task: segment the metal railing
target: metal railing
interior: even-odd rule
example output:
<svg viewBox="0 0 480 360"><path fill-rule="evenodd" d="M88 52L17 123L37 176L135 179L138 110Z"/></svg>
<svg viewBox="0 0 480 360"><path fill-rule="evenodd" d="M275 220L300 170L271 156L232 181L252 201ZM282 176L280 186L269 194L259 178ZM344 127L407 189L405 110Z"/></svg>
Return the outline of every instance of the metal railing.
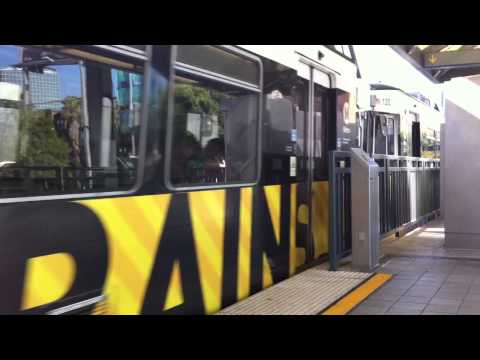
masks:
<svg viewBox="0 0 480 360"><path fill-rule="evenodd" d="M379 167L379 193L380 225L380 234L384 237L396 232L402 227L408 224L416 222L438 210L440 206L440 161L436 159L428 159L386 155L373 155Z"/></svg>
<svg viewBox="0 0 480 360"><path fill-rule="evenodd" d="M52 166L8 166L10 167L0 168L0 195L4 195L30 193L36 194L47 193L83 191L91 191L97 189L101 190L113 186L131 186L135 182L136 176L136 169L110 168L83 168Z"/></svg>
<svg viewBox="0 0 480 360"><path fill-rule="evenodd" d="M426 219L440 209L440 160L386 155L373 155L378 165L379 187L379 209L380 237L384 238L411 224L414 224ZM352 233L351 220L352 206L361 206L361 204L351 204L351 157L350 152L342 151L330 151L329 156L330 217L329 257L331 270L336 270L339 260L351 253L352 243Z"/></svg>
<svg viewBox="0 0 480 360"><path fill-rule="evenodd" d="M329 254L331 270L336 270L338 262L340 259L348 255L351 251L352 238L351 227L351 157L350 152L342 151L329 151L329 186L330 208L330 219Z"/></svg>

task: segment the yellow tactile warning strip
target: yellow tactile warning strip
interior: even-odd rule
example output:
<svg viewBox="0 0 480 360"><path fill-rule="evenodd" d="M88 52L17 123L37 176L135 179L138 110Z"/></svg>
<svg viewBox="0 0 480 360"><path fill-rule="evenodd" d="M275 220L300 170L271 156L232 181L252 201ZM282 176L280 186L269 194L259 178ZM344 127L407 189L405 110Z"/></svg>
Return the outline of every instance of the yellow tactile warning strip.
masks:
<svg viewBox="0 0 480 360"><path fill-rule="evenodd" d="M386 282L392 278L392 275L383 273L378 273L373 276L341 299L331 306L325 311L320 314L322 315L346 315L355 307Z"/></svg>
<svg viewBox="0 0 480 360"><path fill-rule="evenodd" d="M220 311L215 315L317 315L321 313L331 305L356 288L373 275L368 273L336 271L332 272L323 270L319 268L311 268L276 284Z"/></svg>

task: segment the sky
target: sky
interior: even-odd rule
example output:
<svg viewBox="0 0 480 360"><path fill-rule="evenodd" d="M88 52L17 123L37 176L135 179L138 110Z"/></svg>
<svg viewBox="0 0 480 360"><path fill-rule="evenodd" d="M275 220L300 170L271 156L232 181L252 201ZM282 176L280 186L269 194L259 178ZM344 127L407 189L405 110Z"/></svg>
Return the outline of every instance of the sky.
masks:
<svg viewBox="0 0 480 360"><path fill-rule="evenodd" d="M81 96L81 91L80 70L78 65L62 65L58 66L49 66L56 70L59 75L60 81L60 95L62 99L68 96ZM0 69L6 67L16 64L21 62L21 54L20 47L9 45L0 45ZM113 84L113 88L116 93L117 86L117 77L112 75Z"/></svg>
<svg viewBox="0 0 480 360"><path fill-rule="evenodd" d="M80 96L81 92L79 67L75 65L64 65L60 66L50 66L58 72L60 80L60 95L62 99L67 96ZM0 68L4 68L21 62L21 54L20 47L9 45L0 45Z"/></svg>

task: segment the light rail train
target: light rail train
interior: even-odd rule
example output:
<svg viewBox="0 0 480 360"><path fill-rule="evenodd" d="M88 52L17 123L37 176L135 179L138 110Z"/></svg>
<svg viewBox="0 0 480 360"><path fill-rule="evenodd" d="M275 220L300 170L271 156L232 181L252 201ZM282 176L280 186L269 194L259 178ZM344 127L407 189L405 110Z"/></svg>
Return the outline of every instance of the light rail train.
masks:
<svg viewBox="0 0 480 360"><path fill-rule="evenodd" d="M328 152L362 146L357 117L357 66L352 46L258 45L229 46L209 45L90 45L0 45L0 313L56 314L211 314L327 258L329 230Z"/></svg>

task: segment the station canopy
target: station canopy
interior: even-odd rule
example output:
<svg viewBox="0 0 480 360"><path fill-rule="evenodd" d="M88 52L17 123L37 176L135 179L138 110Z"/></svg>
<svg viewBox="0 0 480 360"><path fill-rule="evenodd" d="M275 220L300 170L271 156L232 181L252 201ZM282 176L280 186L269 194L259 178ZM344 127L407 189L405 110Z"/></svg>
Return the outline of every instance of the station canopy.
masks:
<svg viewBox="0 0 480 360"><path fill-rule="evenodd" d="M444 82L456 77L475 77L480 74L480 45L393 45L394 49L412 62L426 74L434 80L438 82Z"/></svg>

